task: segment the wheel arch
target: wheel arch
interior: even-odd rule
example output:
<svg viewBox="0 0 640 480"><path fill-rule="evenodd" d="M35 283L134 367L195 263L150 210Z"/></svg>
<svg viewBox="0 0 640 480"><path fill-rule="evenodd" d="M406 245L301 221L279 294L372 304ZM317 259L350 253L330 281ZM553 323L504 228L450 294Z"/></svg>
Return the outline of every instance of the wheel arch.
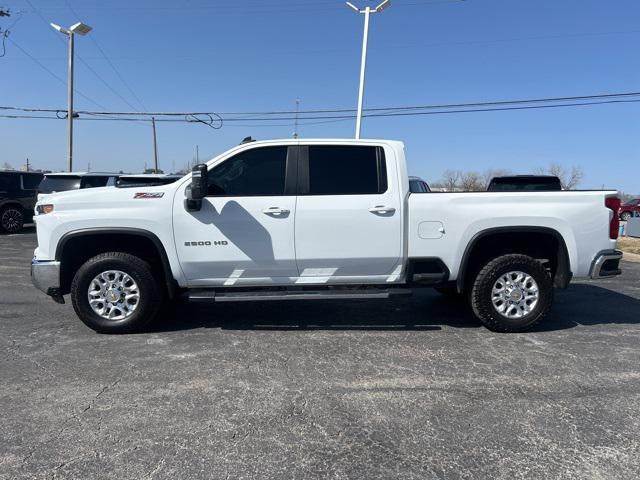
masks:
<svg viewBox="0 0 640 480"><path fill-rule="evenodd" d="M63 294L68 293L73 276L82 263L95 255L109 251L119 251L137 255L146 260L158 261L153 262L163 276L169 297L174 299L179 288L172 273L170 261L163 243L153 232L147 230L127 227L96 227L71 231L64 234L57 243L55 254L55 259L61 263L60 282L60 287ZM125 249L120 245L108 246L109 242L120 241L133 240ZM87 246L86 240L92 240L90 247L77 251L72 248L79 245ZM70 256L70 251L76 255ZM145 251L145 247L152 247ZM65 258L71 261L64 262Z"/></svg>
<svg viewBox="0 0 640 480"><path fill-rule="evenodd" d="M461 293L469 280L469 274L473 272L474 264L472 260L472 254L493 238L503 242L507 239L519 236L521 241L525 235L533 234L540 238L553 239L555 251L553 274L554 287L566 288L572 277L570 258L565 240L561 233L551 227L529 226L506 226L485 229L478 232L473 236L465 248L461 261L456 281L456 290ZM491 252L497 252L502 250L499 242L492 245ZM518 253L505 248L503 253Z"/></svg>
<svg viewBox="0 0 640 480"><path fill-rule="evenodd" d="M7 200L1 203L0 204L0 210L1 210L7 207L17 207L22 213L26 212L26 210L23 204L18 201L14 200Z"/></svg>

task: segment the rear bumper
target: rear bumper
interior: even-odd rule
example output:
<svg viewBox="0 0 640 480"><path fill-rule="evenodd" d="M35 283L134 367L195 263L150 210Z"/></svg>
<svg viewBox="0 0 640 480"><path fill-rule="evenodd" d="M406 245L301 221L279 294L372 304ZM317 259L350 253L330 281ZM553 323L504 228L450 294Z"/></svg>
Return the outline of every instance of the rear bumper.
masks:
<svg viewBox="0 0 640 480"><path fill-rule="evenodd" d="M37 260L34 258L31 264L31 278L34 286L54 299L57 303L64 303L64 300L60 292L60 261L48 261Z"/></svg>
<svg viewBox="0 0 640 480"><path fill-rule="evenodd" d="M617 250L606 250L598 253L592 263L589 275L591 279L614 276L622 273L619 267L620 260L622 257L622 252Z"/></svg>

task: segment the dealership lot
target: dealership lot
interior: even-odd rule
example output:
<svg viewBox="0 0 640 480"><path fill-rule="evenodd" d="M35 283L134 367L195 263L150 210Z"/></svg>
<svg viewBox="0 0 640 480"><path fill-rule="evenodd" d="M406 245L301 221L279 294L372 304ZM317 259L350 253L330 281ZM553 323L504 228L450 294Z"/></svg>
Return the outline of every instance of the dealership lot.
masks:
<svg viewBox="0 0 640 480"><path fill-rule="evenodd" d="M179 306L146 334L119 336L96 335L77 319L70 304L57 305L30 285L29 265L36 239L32 228L19 235L0 235L0 478L479 478L639 478L640 466L640 263L623 262L623 276L599 282L581 281L557 293L555 308L536 332L504 335L492 333L475 322L460 304L428 290L397 302L287 302Z"/></svg>

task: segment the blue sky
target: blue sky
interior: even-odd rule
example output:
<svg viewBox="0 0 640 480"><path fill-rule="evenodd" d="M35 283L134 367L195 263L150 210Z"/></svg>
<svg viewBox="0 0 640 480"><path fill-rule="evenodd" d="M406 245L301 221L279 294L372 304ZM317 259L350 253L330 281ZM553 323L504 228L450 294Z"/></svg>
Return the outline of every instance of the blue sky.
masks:
<svg viewBox="0 0 640 480"><path fill-rule="evenodd" d="M136 95L129 91L89 37L76 39L76 52L117 92L135 107L149 111L256 111L293 109L296 96L302 100L301 109L354 108L356 100L363 19L337 0L172 0L111 0L3 0L13 13L12 18L0 18L0 28L12 26L5 57L0 58L0 105L66 108L66 87L18 49L17 44L65 81L67 51L62 36L46 25L45 20L69 26L78 19L70 8L95 29L90 33ZM365 107L452 103L640 91L640 3L636 0L468 0L461 2L442 0L394 0L390 9L372 17ZM640 192L640 103L583 107L363 120L363 137L401 139L407 144L410 172L434 182L446 168L472 169L505 168L522 174L555 161L566 166L579 165L585 170L584 188L614 187L629 192ZM146 124L80 121L75 123L76 169L111 170L138 171L153 162L151 128ZM202 124L159 124L158 129L160 168L181 167L193 158L197 143L202 158L209 158L251 135L260 139L290 137L294 126L226 126L216 131ZM19 166L27 156L36 168L64 169L67 127L64 121L0 119L0 161ZM112 112L132 109L80 62L76 64L76 89ZM353 136L353 120L300 127L301 137ZM76 109L98 110L98 106L76 95Z"/></svg>

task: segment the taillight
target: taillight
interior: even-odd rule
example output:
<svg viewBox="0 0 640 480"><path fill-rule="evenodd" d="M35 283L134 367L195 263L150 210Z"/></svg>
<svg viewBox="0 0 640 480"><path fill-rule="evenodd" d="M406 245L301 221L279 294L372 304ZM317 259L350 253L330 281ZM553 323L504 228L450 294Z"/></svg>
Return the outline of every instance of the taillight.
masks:
<svg viewBox="0 0 640 480"><path fill-rule="evenodd" d="M619 228L620 224L619 217L619 209L621 205L621 200L617 197L606 197L605 200L605 206L613 211L610 221L610 226L609 233L610 239L617 239L619 234Z"/></svg>

